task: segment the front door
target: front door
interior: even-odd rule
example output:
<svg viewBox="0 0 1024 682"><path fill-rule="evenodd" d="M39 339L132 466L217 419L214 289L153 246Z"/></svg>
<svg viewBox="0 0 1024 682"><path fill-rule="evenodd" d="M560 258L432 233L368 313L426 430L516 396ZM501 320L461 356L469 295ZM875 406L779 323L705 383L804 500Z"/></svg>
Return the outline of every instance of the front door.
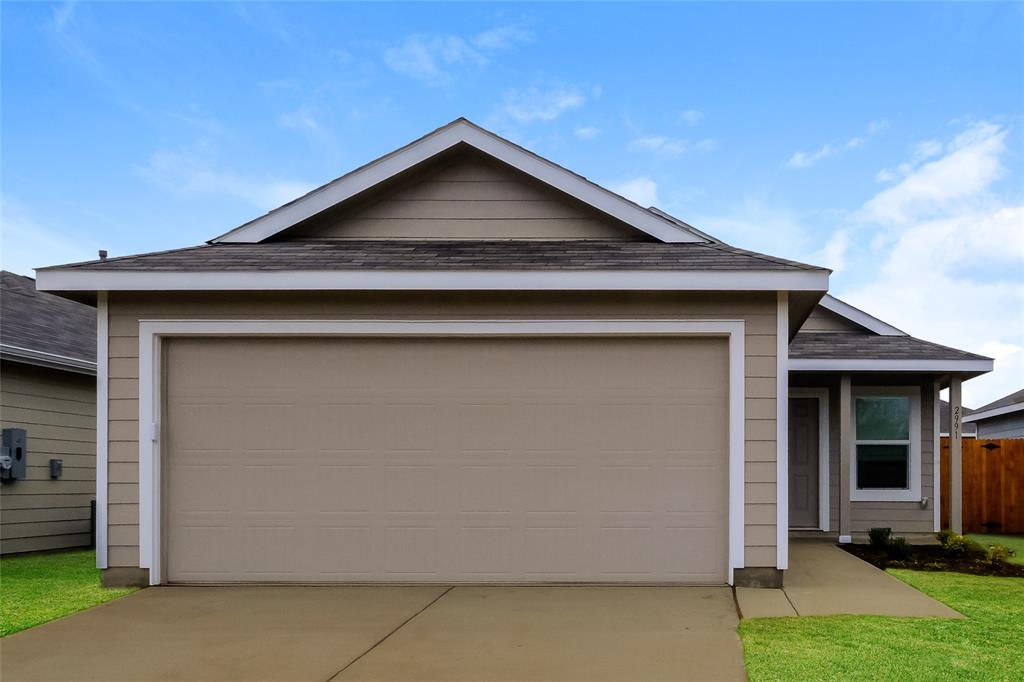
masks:
<svg viewBox="0 0 1024 682"><path fill-rule="evenodd" d="M817 528L819 524L818 516L819 502L818 488L819 484L819 466L818 462L819 444L818 399L814 398L801 397L789 399L789 519L791 528Z"/></svg>

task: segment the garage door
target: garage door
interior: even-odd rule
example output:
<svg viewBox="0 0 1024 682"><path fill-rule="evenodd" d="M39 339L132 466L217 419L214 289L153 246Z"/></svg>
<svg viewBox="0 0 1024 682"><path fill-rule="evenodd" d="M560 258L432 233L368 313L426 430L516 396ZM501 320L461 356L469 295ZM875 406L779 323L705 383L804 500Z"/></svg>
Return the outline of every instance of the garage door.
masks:
<svg viewBox="0 0 1024 682"><path fill-rule="evenodd" d="M725 582L727 558L727 349L725 339L636 337L376 338L290 338L172 339L165 344L164 551L166 574L171 582L364 582Z"/></svg>

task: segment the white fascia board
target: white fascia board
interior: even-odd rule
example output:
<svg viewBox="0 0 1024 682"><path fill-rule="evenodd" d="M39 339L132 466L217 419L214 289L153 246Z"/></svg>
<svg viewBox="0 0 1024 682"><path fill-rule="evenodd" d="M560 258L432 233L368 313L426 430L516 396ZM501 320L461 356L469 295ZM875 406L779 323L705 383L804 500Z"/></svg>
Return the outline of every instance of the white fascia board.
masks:
<svg viewBox="0 0 1024 682"><path fill-rule="evenodd" d="M976 411L962 418L961 422L973 422L1016 412L1024 410L1024 402L1000 407L982 411Z"/></svg>
<svg viewBox="0 0 1024 682"><path fill-rule="evenodd" d="M10 360L27 364L85 374L96 374L96 362L30 349L15 346L8 344L0 344L0 357Z"/></svg>
<svg viewBox="0 0 1024 682"><path fill-rule="evenodd" d="M458 120L403 148L331 182L250 222L212 240L216 242L256 243L276 234L407 170L461 143L471 146L591 206L665 242L703 242L707 240L656 214L555 164L525 150L464 120Z"/></svg>
<svg viewBox="0 0 1024 682"><path fill-rule="evenodd" d="M879 335L888 336L908 336L907 333L861 310L830 295L826 294L818 304L824 308L861 326Z"/></svg>
<svg viewBox="0 0 1024 682"><path fill-rule="evenodd" d="M822 291L827 289L829 272L817 270L783 271L774 270L716 271L613 270L591 271L570 270L550 271L399 271L365 270L305 271L299 270L263 271L212 271L188 272L57 269L37 271L37 289L44 291L212 291L279 290L309 291L356 290L682 290L716 291Z"/></svg>
<svg viewBox="0 0 1024 682"><path fill-rule="evenodd" d="M894 360L890 359L789 359L789 371L835 371L920 372L925 371L946 372L988 372L993 370L993 360L942 360L920 359Z"/></svg>

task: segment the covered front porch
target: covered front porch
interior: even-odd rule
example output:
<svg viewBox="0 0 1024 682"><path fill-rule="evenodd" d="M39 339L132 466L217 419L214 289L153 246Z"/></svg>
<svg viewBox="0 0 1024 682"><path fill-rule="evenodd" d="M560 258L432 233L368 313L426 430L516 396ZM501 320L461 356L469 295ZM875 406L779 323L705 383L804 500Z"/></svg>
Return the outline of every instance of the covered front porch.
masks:
<svg viewBox="0 0 1024 682"><path fill-rule="evenodd" d="M962 532L960 456L961 382L972 375L961 372L847 371L822 370L789 372L788 513L790 531L800 537L827 537L842 543L862 541L872 527L887 527L910 541L928 541L940 527L940 499L948 495L952 512L950 529ZM949 389L949 423L953 425L951 437L952 471L950 490L943 490L940 481L939 447L940 391Z"/></svg>
<svg viewBox="0 0 1024 682"><path fill-rule="evenodd" d="M836 298L825 295L803 324L788 346L787 392L785 447L785 475L779 478L789 500L786 526L792 532L824 536L845 544L864 536L873 527L885 527L911 541L925 539L941 529L940 500L947 497L951 511L950 530L962 532L962 418L961 382L992 370L993 359L919 339ZM940 473L940 392L948 389L951 463L950 489L942 489Z"/></svg>

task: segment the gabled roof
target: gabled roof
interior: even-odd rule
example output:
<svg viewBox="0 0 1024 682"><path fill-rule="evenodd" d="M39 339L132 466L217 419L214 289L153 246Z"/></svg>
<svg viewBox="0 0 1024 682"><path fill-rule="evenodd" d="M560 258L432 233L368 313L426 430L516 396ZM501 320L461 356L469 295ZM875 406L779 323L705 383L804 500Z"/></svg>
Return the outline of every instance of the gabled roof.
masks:
<svg viewBox="0 0 1024 682"><path fill-rule="evenodd" d="M55 291L178 290L386 290L409 289L463 290L636 290L797 291L820 292L827 288L828 270L714 243L675 243L578 240L558 241L310 240L297 242L223 243L39 269L38 274L46 289Z"/></svg>
<svg viewBox="0 0 1024 682"><path fill-rule="evenodd" d="M963 421L975 422L1019 411L1024 410L1024 388L974 410L968 417L964 417Z"/></svg>
<svg viewBox="0 0 1024 682"><path fill-rule="evenodd" d="M458 146L471 147L663 242L705 242L711 240L698 230L656 211L649 210L505 139L476 125L464 118L459 118L405 146L379 158L243 225L213 239L210 243L256 243L271 237Z"/></svg>
<svg viewBox="0 0 1024 682"><path fill-rule="evenodd" d="M797 334L789 346L790 369L800 371L882 371L961 372L975 375L991 371L994 362L991 358L915 338L908 335L881 335L869 332L802 332Z"/></svg>
<svg viewBox="0 0 1024 682"><path fill-rule="evenodd" d="M96 361L96 311L93 307L37 290L33 279L3 270L0 274L0 357L9 360L84 373L95 373Z"/></svg>
<svg viewBox="0 0 1024 682"><path fill-rule="evenodd" d="M907 336L906 333L883 321L833 296L826 294L819 303L820 306L855 323L860 326L879 335L888 336Z"/></svg>
<svg viewBox="0 0 1024 682"><path fill-rule="evenodd" d="M987 357L915 338L887 323L845 302L827 294L817 304L824 309L853 323L857 327L844 331L820 331L800 330L789 345L789 365L791 370L800 371L867 372L954 372L972 376L992 371L993 360Z"/></svg>
<svg viewBox="0 0 1024 682"><path fill-rule="evenodd" d="M40 270L143 271L181 271L320 270L528 270L662 270L777 271L822 272L822 268L714 243L676 243L582 240L511 240L507 241L431 240L328 239L252 244L220 243L64 265Z"/></svg>

